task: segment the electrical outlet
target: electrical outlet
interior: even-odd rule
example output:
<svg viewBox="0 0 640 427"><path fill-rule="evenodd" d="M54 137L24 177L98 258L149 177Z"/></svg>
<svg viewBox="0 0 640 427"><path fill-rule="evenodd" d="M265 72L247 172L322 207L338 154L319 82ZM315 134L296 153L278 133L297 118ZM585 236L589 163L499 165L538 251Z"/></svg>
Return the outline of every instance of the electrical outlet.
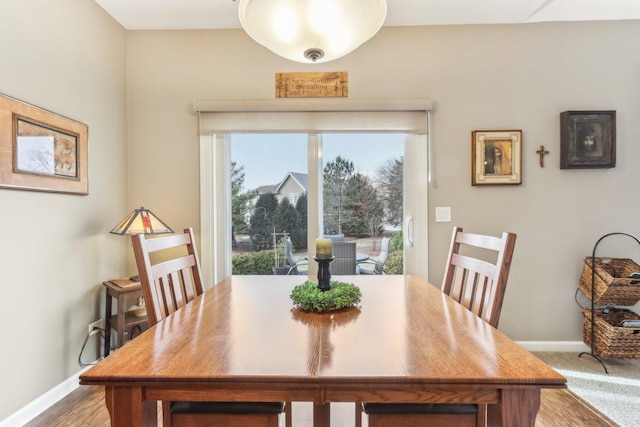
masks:
<svg viewBox="0 0 640 427"><path fill-rule="evenodd" d="M99 333L101 329L104 329L103 320L104 319L100 319L88 325L88 330L89 336L95 335L95 334ZM95 329L94 328L100 328L98 329L93 330Z"/></svg>

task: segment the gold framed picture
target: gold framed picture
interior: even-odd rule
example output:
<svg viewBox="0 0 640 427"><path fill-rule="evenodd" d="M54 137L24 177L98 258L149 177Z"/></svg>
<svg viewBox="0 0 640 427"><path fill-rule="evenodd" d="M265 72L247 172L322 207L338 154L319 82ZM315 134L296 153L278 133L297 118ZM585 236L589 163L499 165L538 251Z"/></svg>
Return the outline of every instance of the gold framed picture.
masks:
<svg viewBox="0 0 640 427"><path fill-rule="evenodd" d="M81 123L6 96L0 95L0 188L88 195L88 127Z"/></svg>
<svg viewBox="0 0 640 427"><path fill-rule="evenodd" d="M487 185L518 185L522 183L522 130L481 130L472 132L472 186Z"/></svg>

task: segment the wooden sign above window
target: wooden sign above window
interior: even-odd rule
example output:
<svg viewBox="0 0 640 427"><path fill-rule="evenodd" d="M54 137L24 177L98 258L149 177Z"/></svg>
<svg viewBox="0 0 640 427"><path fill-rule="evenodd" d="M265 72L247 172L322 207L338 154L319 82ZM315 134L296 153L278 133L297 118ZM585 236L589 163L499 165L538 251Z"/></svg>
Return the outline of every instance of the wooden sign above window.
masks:
<svg viewBox="0 0 640 427"><path fill-rule="evenodd" d="M316 98L339 97L348 97L348 76L347 72L301 72L297 73L276 73L275 79L276 87L276 98Z"/></svg>

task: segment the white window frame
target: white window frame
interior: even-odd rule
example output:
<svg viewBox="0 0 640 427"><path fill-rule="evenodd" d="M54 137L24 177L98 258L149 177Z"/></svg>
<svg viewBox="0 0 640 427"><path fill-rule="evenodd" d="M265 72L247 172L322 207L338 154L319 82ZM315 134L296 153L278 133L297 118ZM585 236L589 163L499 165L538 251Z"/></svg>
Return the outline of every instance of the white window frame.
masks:
<svg viewBox="0 0 640 427"><path fill-rule="evenodd" d="M428 130L431 102L427 99L397 100L367 100L341 99L301 100L239 101L196 101L194 107L199 115L200 141L201 266L205 282L210 286L231 275L231 210L228 205L231 199L230 188L230 151L229 134L253 132L260 133L282 133L287 132L306 133L308 137L308 194L320 194L321 183L322 157L320 134L327 131L372 133L383 131L408 133L407 142L412 143L410 153L405 154L405 161L410 159L414 162L405 162L405 176L412 176L412 200L405 200L405 218L410 219L404 224L405 246L405 272L428 277L427 263L428 249L428 201L427 197L429 165ZM309 248L322 231L322 198L309 197L308 202L309 224L318 224L317 229L308 230ZM315 275L315 266L310 265L310 277Z"/></svg>

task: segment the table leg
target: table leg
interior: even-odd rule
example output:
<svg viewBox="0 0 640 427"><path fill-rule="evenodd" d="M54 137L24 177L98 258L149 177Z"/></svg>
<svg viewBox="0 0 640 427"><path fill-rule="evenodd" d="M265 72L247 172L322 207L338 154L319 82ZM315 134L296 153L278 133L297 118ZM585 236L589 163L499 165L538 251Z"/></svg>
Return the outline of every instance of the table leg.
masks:
<svg viewBox="0 0 640 427"><path fill-rule="evenodd" d="M112 427L153 427L157 426L157 401L144 401L142 398L142 389L139 387L113 387L105 386L105 399L110 414Z"/></svg>
<svg viewBox="0 0 640 427"><path fill-rule="evenodd" d="M313 418L314 418L313 423L313 427L330 427L330 402L322 403L314 403Z"/></svg>
<svg viewBox="0 0 640 427"><path fill-rule="evenodd" d="M106 300L105 307L105 330L104 353L104 357L108 356L110 353L111 329L112 328L110 318L111 318L112 304L112 298L108 291L107 291L105 296Z"/></svg>
<svg viewBox="0 0 640 427"><path fill-rule="evenodd" d="M117 348L121 348L124 344L125 338L125 317L126 313L125 302L125 296L122 292L118 297L118 307L117 311L118 311L116 323L117 323L117 345L116 343Z"/></svg>
<svg viewBox="0 0 640 427"><path fill-rule="evenodd" d="M540 405L540 388L530 388L526 389L505 389L501 391L501 403L488 406L488 421L487 425L506 426L535 427L535 421Z"/></svg>

